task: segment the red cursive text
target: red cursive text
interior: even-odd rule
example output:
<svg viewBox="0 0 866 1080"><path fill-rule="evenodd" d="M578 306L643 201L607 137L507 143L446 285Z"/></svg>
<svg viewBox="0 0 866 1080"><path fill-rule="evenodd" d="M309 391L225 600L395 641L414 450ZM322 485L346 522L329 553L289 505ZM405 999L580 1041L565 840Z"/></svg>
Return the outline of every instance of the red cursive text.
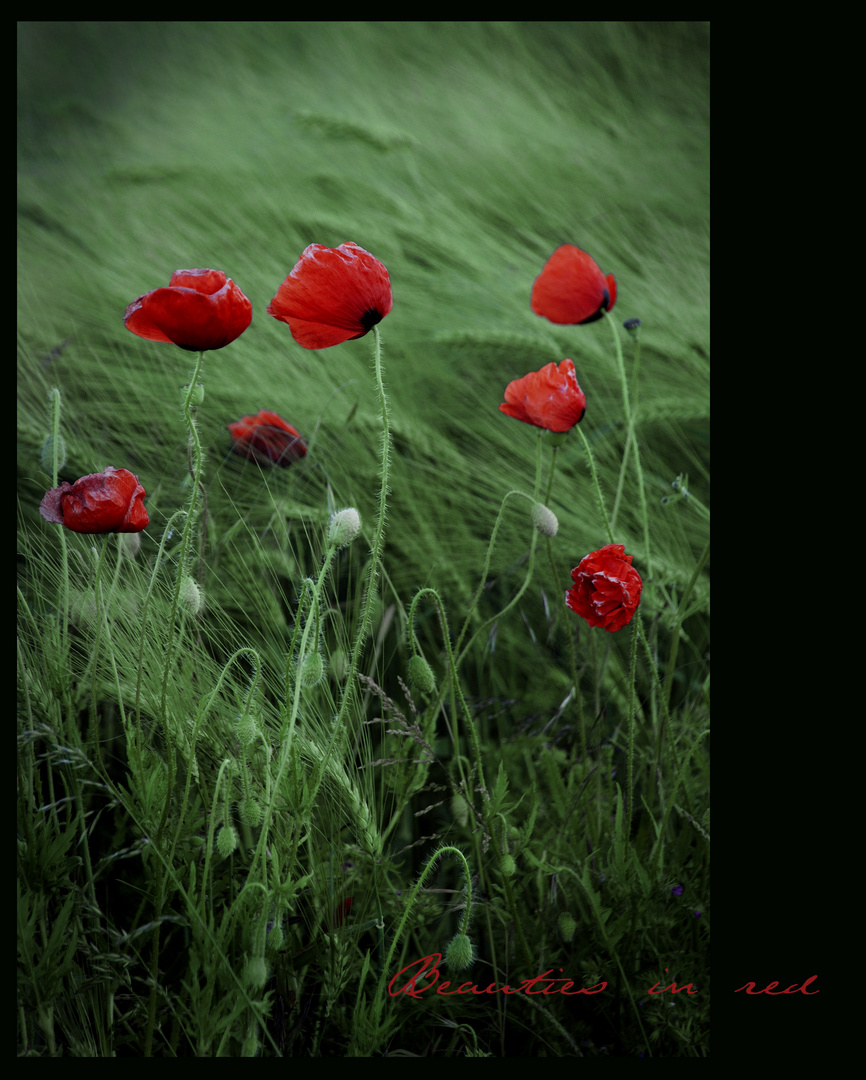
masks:
<svg viewBox="0 0 866 1080"><path fill-rule="evenodd" d="M493 983L483 989L473 982L465 982L453 989L449 989L453 984L446 980L436 987L436 993L446 996L468 994L480 995L502 993L510 995L523 992L532 995L563 994L570 997L580 994L590 995L599 993L606 988L607 982L603 981L590 988L569 989L575 985L569 978L549 978L552 968L544 973L513 987L506 984L500 987ZM397 996L402 993L418 999L438 982L440 973L438 966L442 959L441 953L435 953L406 966L393 977L388 985L389 996ZM394 990L394 985L400 977L411 973L406 982ZM422 977L427 980L426 985L417 988L416 983ZM561 988L555 988L555 983L565 983Z"/></svg>
<svg viewBox="0 0 866 1080"><path fill-rule="evenodd" d="M647 991L650 994L660 994L669 990L673 993L679 993L684 991L689 995L698 993L698 989L692 989L693 983L688 983L681 987L677 986L676 981L673 981L670 985L659 990L655 989L660 985L660 981ZM665 968L666 973L669 968Z"/></svg>
<svg viewBox="0 0 866 1080"><path fill-rule="evenodd" d="M756 983L750 982L739 988L734 992L739 992L743 990L750 995L767 994L773 996L784 994L792 994L797 992L801 992L807 996L812 996L820 992L819 990L807 991L805 988L817 979L817 974L808 978L800 987L794 984L783 990L774 989L779 985L778 981L774 981L768 984L763 990L755 990Z"/></svg>

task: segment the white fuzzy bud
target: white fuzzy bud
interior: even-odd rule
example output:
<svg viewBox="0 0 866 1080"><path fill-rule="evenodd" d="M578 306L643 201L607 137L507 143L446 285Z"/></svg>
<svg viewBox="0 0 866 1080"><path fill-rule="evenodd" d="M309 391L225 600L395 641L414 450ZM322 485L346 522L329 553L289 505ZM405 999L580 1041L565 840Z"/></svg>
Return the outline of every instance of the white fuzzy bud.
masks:
<svg viewBox="0 0 866 1080"><path fill-rule="evenodd" d="M347 546L354 540L360 531L361 525L360 515L355 508L346 508L333 513L330 518L328 538L329 543L335 547L340 548Z"/></svg>

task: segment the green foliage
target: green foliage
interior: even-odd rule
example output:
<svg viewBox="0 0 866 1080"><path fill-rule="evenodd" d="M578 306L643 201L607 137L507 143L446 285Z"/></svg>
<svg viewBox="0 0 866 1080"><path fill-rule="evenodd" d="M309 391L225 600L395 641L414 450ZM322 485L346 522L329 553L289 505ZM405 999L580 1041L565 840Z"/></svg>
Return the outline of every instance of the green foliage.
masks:
<svg viewBox="0 0 866 1080"><path fill-rule="evenodd" d="M18 1053L35 1056L705 1056L709 1053L708 28L702 23L19 23L19 230ZM317 353L302 350L264 308L307 244L356 241L389 267L395 307L380 327L385 399L370 374L374 335ZM204 355L201 402L186 397L194 354L131 336L120 321L128 302L191 266L223 268L254 302L253 326L227 349ZM67 534L37 514L46 489L113 464L140 475L152 524L140 537ZM528 293L546 258L563 241L584 246L619 284L613 326L557 327L531 313ZM638 620L614 635L590 629L561 603L574 565L608 541L604 517L645 580ZM556 450L497 409L507 382L568 355L589 402L585 421ZM388 981L421 958L449 952L459 980L515 987L547 971L600 994L502 994L391 996ZM281 470L234 456L225 424L261 408L276 410L308 439L307 457ZM333 536L334 515L356 507L360 534ZM660 979L698 987L696 996L647 995ZM189 446L191 423L203 449L200 496ZM640 349L619 324L641 317Z"/></svg>

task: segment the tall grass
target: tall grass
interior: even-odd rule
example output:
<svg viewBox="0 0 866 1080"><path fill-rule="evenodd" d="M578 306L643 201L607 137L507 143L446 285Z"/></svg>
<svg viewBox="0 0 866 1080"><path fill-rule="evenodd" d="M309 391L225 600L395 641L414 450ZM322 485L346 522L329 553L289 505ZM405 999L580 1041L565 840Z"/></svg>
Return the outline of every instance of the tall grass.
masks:
<svg viewBox="0 0 866 1080"><path fill-rule="evenodd" d="M580 23L46 24L20 24L19 224L18 1047L24 1055L281 1056L705 1056L709 1050L709 590L707 34L703 24ZM233 345L204 357L204 400L195 412L204 478L188 565L204 606L179 601L178 558L191 492L184 406L194 355L132 337L120 321L128 302L191 266L222 268L253 301L254 323ZM374 334L323 352L305 352L264 309L307 243L357 242L389 267L395 308ZM46 489L113 464L140 475L152 524L140 538L79 536L45 524L36 511ZM618 279L619 298L610 318L584 327L557 327L531 313L528 293L545 260L560 242L577 243ZM614 635L588 628L561 601L573 566L609 540L608 525L645 580L639 619ZM533 429L497 411L509 380L570 356L589 404L584 421L555 452ZM401 968L437 952L457 963L465 935L475 956L459 981L516 986L543 973L606 989L595 995L389 995L388 984ZM262 407L277 411L309 440L308 456L286 469L267 469L232 454L225 424ZM362 535L340 551L328 543L330 514L350 505L360 512ZM529 518L532 497L545 500L560 522L555 538L539 535ZM647 994L657 981L695 984L698 994ZM371 357L380 340L388 427ZM640 353L620 325L641 318Z"/></svg>

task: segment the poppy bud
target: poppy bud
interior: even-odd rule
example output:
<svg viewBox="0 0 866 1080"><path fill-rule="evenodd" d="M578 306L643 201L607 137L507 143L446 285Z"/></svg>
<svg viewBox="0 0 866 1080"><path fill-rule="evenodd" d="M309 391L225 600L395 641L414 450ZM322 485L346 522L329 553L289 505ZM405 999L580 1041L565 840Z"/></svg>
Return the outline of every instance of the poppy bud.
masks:
<svg viewBox="0 0 866 1080"><path fill-rule="evenodd" d="M227 825L222 827L217 835L216 842L217 853L223 858L227 858L238 846L239 840L237 832L233 825Z"/></svg>
<svg viewBox="0 0 866 1080"><path fill-rule="evenodd" d="M455 971L460 971L468 968L474 963L474 948L471 941L467 935L459 933L451 941L446 949L445 960L446 966Z"/></svg>
<svg viewBox="0 0 866 1080"><path fill-rule="evenodd" d="M507 853L502 856L500 864L500 869L503 875L509 877L513 876L516 870L516 865L514 857L511 854Z"/></svg>
<svg viewBox="0 0 866 1080"><path fill-rule="evenodd" d="M558 921L558 927L562 937L565 942L571 942L573 938L576 928L576 921L569 912L565 911L560 914Z"/></svg>
<svg viewBox="0 0 866 1080"><path fill-rule="evenodd" d="M313 687L320 682L324 674L324 662L319 652L314 652L307 655L304 659L301 669L301 683L307 687Z"/></svg>
<svg viewBox="0 0 866 1080"><path fill-rule="evenodd" d="M257 1029L253 1029L247 1034L243 1042L240 1056L246 1058L254 1058L260 1055L261 1047L261 1042L259 1038Z"/></svg>
<svg viewBox="0 0 866 1080"><path fill-rule="evenodd" d="M248 956L246 960L244 975L244 980L247 985L253 989L258 990L262 989L266 983L268 978L268 966L264 956Z"/></svg>
<svg viewBox="0 0 866 1080"><path fill-rule="evenodd" d="M361 520L357 510L353 508L346 508L332 514L330 518L328 538L329 544L337 548L341 548L351 544L358 534L361 527Z"/></svg>
<svg viewBox="0 0 866 1080"><path fill-rule="evenodd" d="M424 658L419 655L414 655L410 660L408 666L408 674L411 682L421 690L424 694L432 694L435 690L435 678L429 664Z"/></svg>
<svg viewBox="0 0 866 1080"><path fill-rule="evenodd" d="M532 506L531 517L534 527L543 535L551 538L555 536L558 530L558 521L556 517L550 509L542 504L536 502Z"/></svg>
<svg viewBox="0 0 866 1080"><path fill-rule="evenodd" d="M454 794L450 802L450 811L455 821L463 828L467 825L469 818L469 806L465 798L462 794Z"/></svg>
<svg viewBox="0 0 866 1080"><path fill-rule="evenodd" d="M262 811L261 804L256 800L252 798L248 798L241 801L238 809L241 820L252 828L256 828L261 823Z"/></svg>
<svg viewBox="0 0 866 1080"><path fill-rule="evenodd" d="M336 648L330 656L329 665L329 673L336 682L342 682L347 676L350 669L349 660L345 651L341 648Z"/></svg>
<svg viewBox="0 0 866 1080"><path fill-rule="evenodd" d="M126 557L132 559L136 558L141 546L141 537L140 533L118 533L119 546Z"/></svg>
<svg viewBox="0 0 866 1080"><path fill-rule="evenodd" d="M202 591L198 585L192 578L185 576L181 582L180 591L180 602L189 613L194 616L199 614L202 609L204 603Z"/></svg>
<svg viewBox="0 0 866 1080"><path fill-rule="evenodd" d="M53 435L48 435L43 444L40 456L40 462L45 472L49 474L53 474L54 467L55 439ZM58 471L63 469L67 460L67 451L65 441L62 435L58 435L56 442L57 466Z"/></svg>
<svg viewBox="0 0 866 1080"><path fill-rule="evenodd" d="M253 742L257 737L259 729L255 717L248 711L246 711L237 717L235 724L235 730L238 739L242 745L247 745Z"/></svg>
<svg viewBox="0 0 866 1080"><path fill-rule="evenodd" d="M202 404L204 400L204 384L198 381L190 397L190 406L196 407ZM190 391L190 384L187 384L181 388L181 404L185 404L187 400L187 396Z"/></svg>
<svg viewBox="0 0 866 1080"><path fill-rule="evenodd" d="M282 924L278 919L269 926L267 933L266 944L268 951L278 952L283 946L285 941L285 937Z"/></svg>

